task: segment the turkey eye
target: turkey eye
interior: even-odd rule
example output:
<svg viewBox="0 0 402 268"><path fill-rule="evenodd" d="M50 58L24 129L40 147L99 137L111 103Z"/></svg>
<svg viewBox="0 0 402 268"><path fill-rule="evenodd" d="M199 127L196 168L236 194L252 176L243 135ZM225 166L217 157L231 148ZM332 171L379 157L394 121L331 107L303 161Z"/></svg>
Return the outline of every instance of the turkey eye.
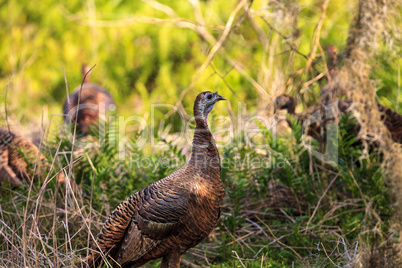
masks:
<svg viewBox="0 0 402 268"><path fill-rule="evenodd" d="M212 94L208 94L210 95L207 95L207 99L210 100L212 98Z"/></svg>

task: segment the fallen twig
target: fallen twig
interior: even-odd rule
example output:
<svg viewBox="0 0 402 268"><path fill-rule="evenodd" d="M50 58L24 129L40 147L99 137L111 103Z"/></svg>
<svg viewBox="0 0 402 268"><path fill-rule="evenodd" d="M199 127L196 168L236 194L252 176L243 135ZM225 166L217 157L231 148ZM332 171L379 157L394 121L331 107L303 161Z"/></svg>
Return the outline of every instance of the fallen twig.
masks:
<svg viewBox="0 0 402 268"><path fill-rule="evenodd" d="M293 248L283 243L274 235L269 226L262 221L258 216L255 217L267 228L270 233L274 238L276 242L277 242L281 245L289 249L301 260L302 258Z"/></svg>
<svg viewBox="0 0 402 268"><path fill-rule="evenodd" d="M322 200L326 194L329 189L338 177L339 177L340 173L338 173L332 180L329 184L325 190L323 194L320 198L317 204L317 205L314 210L312 215L307 223L306 230L307 230L309 225L315 214Z"/></svg>

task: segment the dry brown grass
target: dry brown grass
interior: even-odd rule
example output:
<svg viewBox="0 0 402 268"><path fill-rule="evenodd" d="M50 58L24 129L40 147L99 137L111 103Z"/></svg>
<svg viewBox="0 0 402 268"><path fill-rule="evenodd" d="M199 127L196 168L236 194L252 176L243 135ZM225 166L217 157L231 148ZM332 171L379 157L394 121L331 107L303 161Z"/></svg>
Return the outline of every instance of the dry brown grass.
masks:
<svg viewBox="0 0 402 268"><path fill-rule="evenodd" d="M320 41L320 31L329 1L323 1L321 18L316 22L316 31L311 40L311 51L308 56L298 52L296 40L298 36L297 19L299 8L293 1L272 1L274 15L278 16L277 25L264 21L271 31L279 34L270 41L264 37L265 33L255 21L264 18L262 11L255 10L244 1L239 1L226 24L219 27L222 32L219 38L215 38L209 31L199 10L199 1L192 1L196 21L189 23L177 18L170 21L180 27L188 27L195 31L212 48L206 60L199 70L192 83L177 102L178 109L183 109L181 98L197 84L198 76L210 65L218 75L213 64L213 58L219 54L252 85L264 101L260 105L265 109L280 93L300 90L300 95L307 99L313 94L310 86L326 75L326 71L316 72L314 64L318 57L324 57ZM9 189L10 198L7 204L0 204L0 243L1 247L0 266L9 267L62 267L75 265L92 244L110 210L108 197L104 195L103 206L99 211L92 208L92 192L85 196L80 189L67 187L57 188L47 187L56 179L49 177L44 183L30 184L27 197ZM359 135L366 143L366 155L370 144L378 143L385 158L384 166L387 170L397 203L398 211L402 211L402 198L400 194L402 187L402 153L400 145L393 143L388 131L381 121L376 102L376 85L370 78L371 68L370 62L381 36L387 30L385 20L390 16L391 2L375 0L361 1L355 23L351 26L345 54L344 66L340 75L347 84L353 83L355 87L347 94L357 103L355 113L356 117L362 127ZM281 225L270 226L260 218L273 218L296 223L296 217L286 212L282 207L292 207L299 216L309 211L305 199L290 189L274 185L269 195L254 203L246 198L242 199L243 206L238 216L246 219L244 224L231 231L224 224L214 231L207 242L189 251L189 256L199 264L208 265L215 259L219 257L218 248L237 244L242 251L233 251L233 258L243 266L246 260L240 258L246 250L254 251L254 260L265 247L276 247L290 250L299 259L303 259L300 263L307 263L314 258L313 247L296 248L283 242L293 232ZM311 228L308 223L315 219L315 212L310 216L306 226L299 231L303 234L314 237L327 237L326 241L321 242L317 246L326 256L323 266L335 263L344 267L368 267L372 265L391 266L399 261L396 257L401 251L389 233L387 238L380 230L381 220L375 228L366 231L375 233L385 241L372 248L359 244L349 243L335 226L325 226L326 222L340 216L337 211L346 206L362 210L362 203L366 202L363 193L359 199L346 199L341 202L334 202L328 205L328 213ZM243 69L241 64L226 54L224 45L233 29L240 24L247 15L265 48L264 61L269 65L263 65L256 81ZM281 71L270 72L272 62L281 45L291 52L287 66ZM317 204L311 204L317 210L338 175L325 173L332 181L323 192ZM306 67L299 70L292 70L295 55L306 59ZM228 212L222 217L229 217L236 212L232 200L226 200L224 210ZM363 205L369 215L376 219L377 215L368 202ZM216 245L224 235L232 237L232 241L222 245ZM393 230L401 230L400 221L397 214L394 221ZM18 118L10 117L12 128L24 128L17 123ZM308 257L302 256L297 252L302 249L311 253ZM311 167L310 175L318 173L319 165ZM71 172L73 166L66 166L65 172ZM3 210L4 206L16 208L13 210ZM149 23L165 23L152 19ZM269 88L274 88L268 94L265 90ZM219 75L224 81L226 75ZM264 258L260 261L263 268ZM174 13L168 13L174 18Z"/></svg>

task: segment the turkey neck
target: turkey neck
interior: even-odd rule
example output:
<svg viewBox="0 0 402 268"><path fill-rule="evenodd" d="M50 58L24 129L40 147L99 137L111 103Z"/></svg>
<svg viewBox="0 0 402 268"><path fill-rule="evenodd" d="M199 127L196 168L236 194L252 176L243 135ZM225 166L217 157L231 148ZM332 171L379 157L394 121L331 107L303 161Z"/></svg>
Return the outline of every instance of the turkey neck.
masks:
<svg viewBox="0 0 402 268"><path fill-rule="evenodd" d="M221 166L219 153L212 135L208 127L207 120L207 115L203 115L203 113L198 111L194 108L194 113L196 125L193 141L192 154L190 159L189 164L193 165L195 168L212 179L220 179Z"/></svg>

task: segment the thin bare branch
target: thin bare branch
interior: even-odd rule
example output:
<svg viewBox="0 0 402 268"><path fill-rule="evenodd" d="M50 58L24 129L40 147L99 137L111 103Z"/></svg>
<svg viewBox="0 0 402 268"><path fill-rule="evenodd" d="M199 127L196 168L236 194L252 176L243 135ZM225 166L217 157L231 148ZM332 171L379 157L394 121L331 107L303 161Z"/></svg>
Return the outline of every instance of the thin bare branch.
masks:
<svg viewBox="0 0 402 268"><path fill-rule="evenodd" d="M327 187L324 192L321 196L311 216L308 222L307 221L306 229L308 229L308 227L314 216L316 212L319 207L322 200L325 196L329 189L338 177L339 177L340 173L338 173L332 180Z"/></svg>
<svg viewBox="0 0 402 268"><path fill-rule="evenodd" d="M331 0L325 0L322 7L322 12L319 20L317 23L315 30L315 37L313 45L307 63L305 67L305 71L307 71L309 70L314 59L315 59L317 47L319 46L321 30L324 19L325 19L326 13L327 8L330 1Z"/></svg>
<svg viewBox="0 0 402 268"><path fill-rule="evenodd" d="M270 233L274 238L276 242L277 242L281 245L289 249L300 259L302 259L302 257L291 247L281 242L273 233L269 226L265 223L256 215L256 218L267 228Z"/></svg>
<svg viewBox="0 0 402 268"><path fill-rule="evenodd" d="M280 36L282 37L282 38L292 51L293 51L301 56L307 60L308 60L308 57L299 51L294 45L289 42L287 37L285 36L278 30L273 26L261 15L257 12L253 10L250 10L251 14L255 14L256 16L260 17L269 28Z"/></svg>
<svg viewBox="0 0 402 268"><path fill-rule="evenodd" d="M70 96L69 92L68 87L67 79L64 67L62 67L64 78L65 82L66 90L67 101L70 106Z"/></svg>
<svg viewBox="0 0 402 268"><path fill-rule="evenodd" d="M181 102L185 95L191 90L192 90L198 81L201 75L205 70L212 60L218 51L222 46L224 42L228 37L233 28L232 27L235 18L237 14L240 10L242 8L243 4L247 2L246 0L242 0L242 1L238 3L236 7L231 13L223 31L220 37L211 49L206 59L197 71L193 80L189 86L181 92L175 105L177 107L182 107ZM171 117L172 111L165 115L165 118Z"/></svg>

